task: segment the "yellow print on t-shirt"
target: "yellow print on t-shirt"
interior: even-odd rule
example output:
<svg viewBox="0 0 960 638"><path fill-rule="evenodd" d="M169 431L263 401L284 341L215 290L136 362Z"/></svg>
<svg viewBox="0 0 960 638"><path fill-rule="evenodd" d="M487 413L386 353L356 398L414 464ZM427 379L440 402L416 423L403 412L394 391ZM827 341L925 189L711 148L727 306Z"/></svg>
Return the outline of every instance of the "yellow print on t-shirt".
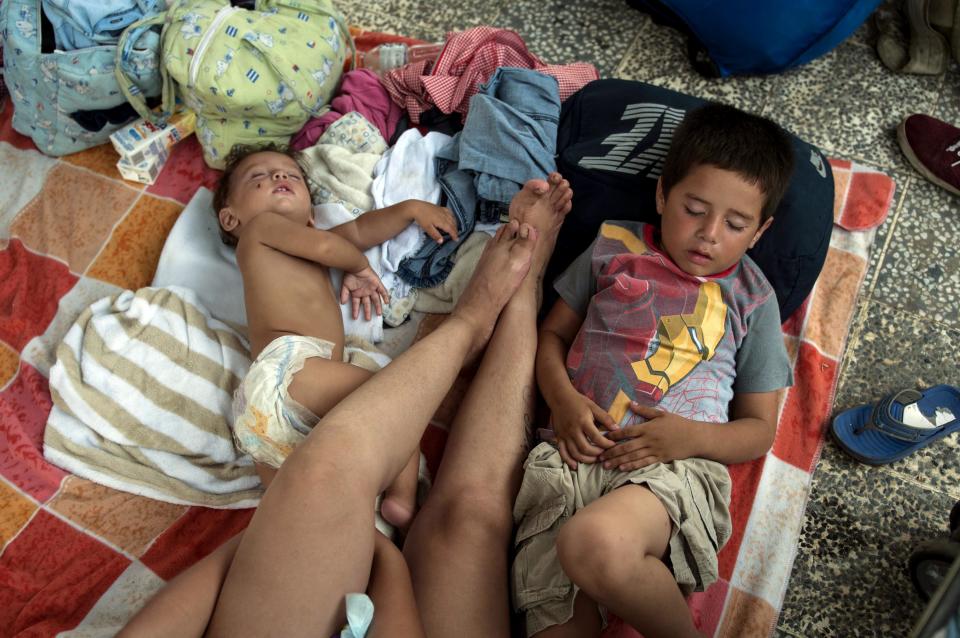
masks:
<svg viewBox="0 0 960 638"><path fill-rule="evenodd" d="M657 388L661 397L674 385L691 373L700 362L712 359L724 333L727 309L722 299L720 286L715 282L710 281L701 283L694 312L684 314L661 317L657 327L658 343L656 349L645 358L632 364L632 368L638 380ZM618 424L626 413L630 399L621 389L608 410Z"/></svg>

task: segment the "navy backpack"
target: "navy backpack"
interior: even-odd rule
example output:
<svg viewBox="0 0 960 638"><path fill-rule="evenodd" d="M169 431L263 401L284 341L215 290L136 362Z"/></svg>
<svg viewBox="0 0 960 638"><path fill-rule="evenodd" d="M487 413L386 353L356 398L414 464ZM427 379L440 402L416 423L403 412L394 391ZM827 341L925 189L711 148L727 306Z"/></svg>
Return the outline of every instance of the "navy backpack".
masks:
<svg viewBox="0 0 960 638"><path fill-rule="evenodd" d="M627 0L627 4L651 15L654 21L677 29L687 34L688 54L695 69L704 76L723 77L746 74L770 74L803 64L831 50L856 30L880 4L880 0L729 0L723 2L696 0Z"/></svg>

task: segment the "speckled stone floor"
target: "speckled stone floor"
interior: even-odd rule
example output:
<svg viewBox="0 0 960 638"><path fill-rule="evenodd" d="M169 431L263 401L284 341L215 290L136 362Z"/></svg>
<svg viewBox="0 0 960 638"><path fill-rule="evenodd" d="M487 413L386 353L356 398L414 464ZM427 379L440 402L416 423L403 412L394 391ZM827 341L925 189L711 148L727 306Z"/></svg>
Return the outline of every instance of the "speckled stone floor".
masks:
<svg viewBox="0 0 960 638"><path fill-rule="evenodd" d="M841 374L835 411L870 402L895 389L960 381L960 200L923 180L908 166L895 141L895 126L909 113L925 112L955 123L960 122L960 71L954 64L944 76L894 75L881 64L873 48L875 34L870 21L835 50L803 67L772 77L710 80L698 76L687 63L683 39L618 0L458 0L446 4L419 0L339 0L350 24L437 41L449 30L485 24L516 29L532 51L551 64L585 60L597 66L602 76L635 79L747 108L773 118L835 157L849 159L880 169L894 178L898 188L890 215L877 234ZM904 568L916 543L946 534L949 509L960 497L960 440L955 436L892 465L874 469L851 460L828 441L817 467L796 561L775 635L796 637L905 636L923 608Z"/></svg>

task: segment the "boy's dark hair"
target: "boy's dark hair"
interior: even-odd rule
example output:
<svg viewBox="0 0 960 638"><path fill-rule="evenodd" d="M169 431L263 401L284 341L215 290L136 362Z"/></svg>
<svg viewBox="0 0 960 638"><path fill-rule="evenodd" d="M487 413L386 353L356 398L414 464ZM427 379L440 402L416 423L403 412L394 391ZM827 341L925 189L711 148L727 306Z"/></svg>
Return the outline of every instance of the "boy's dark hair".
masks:
<svg viewBox="0 0 960 638"><path fill-rule="evenodd" d="M219 222L219 211L228 205L228 197L230 192L232 176L237 166L250 155L262 152L273 152L283 154L288 156L300 165L296 152L285 146L270 143L262 146L246 145L236 145L232 147L225 161L225 167L213 197L213 209L222 242L227 245L233 246L237 245L237 238L225 230Z"/></svg>
<svg viewBox="0 0 960 638"><path fill-rule="evenodd" d="M794 163L791 139L780 126L768 119L720 103L708 103L689 112L675 131L662 171L662 187L664 196L696 166L707 165L734 172L758 187L766 198L761 213L761 224L771 217L776 210L789 185Z"/></svg>

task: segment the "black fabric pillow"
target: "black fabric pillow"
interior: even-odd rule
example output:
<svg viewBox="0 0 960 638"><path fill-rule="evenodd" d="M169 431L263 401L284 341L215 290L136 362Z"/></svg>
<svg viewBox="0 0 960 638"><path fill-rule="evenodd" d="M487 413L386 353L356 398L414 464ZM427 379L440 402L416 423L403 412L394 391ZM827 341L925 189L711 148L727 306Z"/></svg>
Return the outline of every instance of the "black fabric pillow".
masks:
<svg viewBox="0 0 960 638"><path fill-rule="evenodd" d="M544 312L557 299L551 283L591 243L605 219L629 219L659 224L655 203L656 182L674 130L687 111L703 104L704 100L641 82L605 78L588 84L563 104L558 134L558 169L574 188L574 206L560 232L558 244L546 274ZM804 301L818 277L828 250L833 218L834 183L829 162L817 148L792 135L796 167L788 192L777 210L773 224L748 253L756 261L776 291L782 319L786 320Z"/></svg>

